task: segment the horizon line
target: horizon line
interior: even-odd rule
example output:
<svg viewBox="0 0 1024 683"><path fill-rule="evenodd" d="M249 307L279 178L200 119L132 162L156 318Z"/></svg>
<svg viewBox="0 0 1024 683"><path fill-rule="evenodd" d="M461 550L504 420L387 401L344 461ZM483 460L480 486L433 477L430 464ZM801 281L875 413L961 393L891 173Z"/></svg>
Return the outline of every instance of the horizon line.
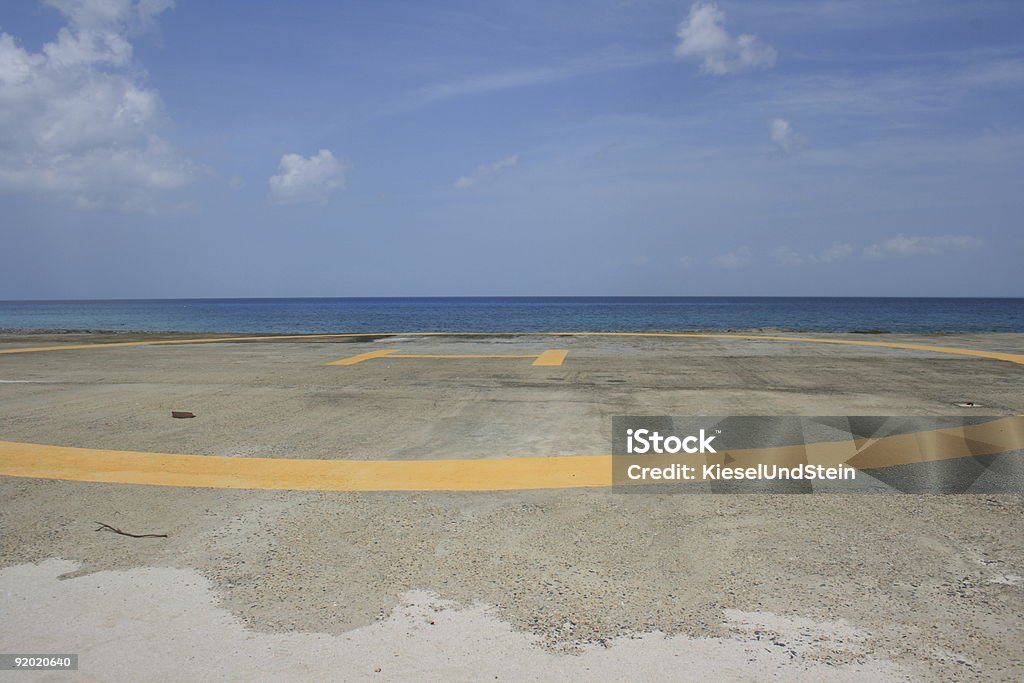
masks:
<svg viewBox="0 0 1024 683"><path fill-rule="evenodd" d="M1024 295L687 295L643 294L639 295L403 295L369 296L212 296L190 297L124 297L0 299L0 303L88 303L111 302L178 301L245 301L268 300L278 301L297 300L403 300L458 299L462 300L483 299L945 299L968 300L1003 299L1024 299Z"/></svg>

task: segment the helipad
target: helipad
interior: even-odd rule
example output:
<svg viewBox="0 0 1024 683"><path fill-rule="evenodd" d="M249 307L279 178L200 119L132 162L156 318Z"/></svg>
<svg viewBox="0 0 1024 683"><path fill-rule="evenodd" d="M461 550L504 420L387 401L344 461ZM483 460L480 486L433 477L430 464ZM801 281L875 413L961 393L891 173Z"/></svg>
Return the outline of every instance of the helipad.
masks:
<svg viewBox="0 0 1024 683"><path fill-rule="evenodd" d="M0 348L4 426L0 433L0 475L114 483L212 487L350 491L393 490L500 490L608 486L608 420L614 414L845 414L957 413L953 399L970 398L994 414L1022 413L1015 391L1024 355L1011 350L899 338L886 340L745 334L532 332L502 334L470 333L345 334L152 339ZM183 422L168 418L171 408L194 409L199 419ZM1004 445L1018 449L1016 427Z"/></svg>
<svg viewBox="0 0 1024 683"><path fill-rule="evenodd" d="M406 590L428 591L463 606L482 605L517 632L536 634L547 643L604 643L641 634L715 636L729 613L760 633L777 632L786 615L796 615L787 645L807 630L857 662L898 645L902 660L918 662L965 651L994 678L1012 678L1021 654L1005 636L1020 623L1023 544L1020 495L616 495L610 484L611 421L615 415L827 415L996 416L994 433L965 432L958 444L992 467L978 481L1018 470L1016 454L982 455L1021 444L1023 334L819 335L743 332L734 334L343 335L237 339L119 335L0 335L0 464L0 518L0 556L35 585L92 596L72 610L116 623L152 623L149 599L179 615L208 614L185 606L179 584L103 584L101 579L143 567L188 569L187 584L209 580L220 617L262 632L335 634L348 640L354 628L375 629L406 602ZM932 430L874 442L869 466L895 465L885 470L956 470L967 458L904 467L931 440L948 439ZM444 626L433 611L400 632L430 639ZM107 632L82 627L77 616L70 627L83 654ZM944 660L909 677L926 678L966 671L963 664ZM827 443L813 444L802 456L823 464L843 455ZM163 538L131 538L96 530L98 523ZM47 557L71 561L47 576L39 574ZM539 355L564 350L560 365L535 365ZM156 633L202 632L161 623ZM745 630L752 647L777 647ZM192 411L195 419L172 419L171 410ZM22 614L35 616L39 602L26 601ZM931 626L918 638L922 612ZM67 612L67 601L45 603ZM751 455L732 451L736 464Z"/></svg>

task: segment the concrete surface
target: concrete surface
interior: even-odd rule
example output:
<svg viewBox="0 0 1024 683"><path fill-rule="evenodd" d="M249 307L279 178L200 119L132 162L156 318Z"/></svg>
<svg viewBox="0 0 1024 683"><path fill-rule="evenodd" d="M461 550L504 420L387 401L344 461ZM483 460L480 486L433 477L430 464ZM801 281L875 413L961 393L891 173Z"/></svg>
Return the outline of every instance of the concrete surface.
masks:
<svg viewBox="0 0 1024 683"><path fill-rule="evenodd" d="M119 652L149 647L154 653L150 672L177 671L181 680L196 678L204 663L170 666L206 628L222 632L239 680L251 680L252 663L272 652L285 679L310 653L328 650L345 678L462 677L624 679L635 661L637 675L672 676L679 661L694 675L693 652L708 653L722 677L822 677L1018 679L1024 675L1024 503L1020 496L887 496L617 495L602 489L489 493L339 493L207 490L1 478L0 509L0 643L34 644L33 651L80 652L83 680L129 680L112 665ZM718 339L497 337L215 343L193 346L141 346L0 356L0 439L86 447L237 456L403 459L608 453L611 416L619 414L971 414L953 404L974 401L988 414L1023 413L1022 365L906 350ZM531 354L553 347L570 350L562 367L537 367L522 359L380 359L341 368L325 363L383 347L421 354ZM871 336L883 339L1022 353L1024 335ZM459 645L480 634L508 659L468 658ZM409 656L430 641L441 653L430 671L411 669ZM95 520L130 531L167 533L169 538L135 539L95 530ZM0 349L66 340L34 336L0 338ZM69 606L61 619L50 621L54 600ZM197 419L172 420L170 410L193 410ZM153 607L154 592L174 618ZM437 625L422 624L439 604Z"/></svg>

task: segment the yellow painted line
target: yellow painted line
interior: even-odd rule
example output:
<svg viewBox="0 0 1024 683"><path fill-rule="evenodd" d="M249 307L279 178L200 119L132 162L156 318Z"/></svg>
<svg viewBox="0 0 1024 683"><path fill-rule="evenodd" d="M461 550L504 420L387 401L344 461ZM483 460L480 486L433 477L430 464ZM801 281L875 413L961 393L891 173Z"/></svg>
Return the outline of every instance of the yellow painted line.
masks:
<svg viewBox="0 0 1024 683"><path fill-rule="evenodd" d="M512 359L535 358L538 356L532 355L484 355L462 354L400 354L392 357L399 358L426 359Z"/></svg>
<svg viewBox="0 0 1024 683"><path fill-rule="evenodd" d="M632 332L413 332L409 333L383 332L379 333L348 333L284 335L158 340L9 348L0 350L0 355L9 354L115 347L154 345L173 345L245 341L325 339L332 338L376 338L393 336L566 336L652 337L669 338L709 338L818 343L913 350L978 357L1024 364L1024 354L911 343L781 336L704 333Z"/></svg>
<svg viewBox="0 0 1024 683"><path fill-rule="evenodd" d="M372 461L254 458L168 454L78 448L0 441L0 475L78 481L211 488L339 491L475 491L609 486L611 481L610 456L542 457L503 459L395 461Z"/></svg>
<svg viewBox="0 0 1024 683"><path fill-rule="evenodd" d="M561 366L568 352L567 350L547 350L538 355L530 354L434 354L412 353L399 353L394 350L370 352L331 362L327 365L351 365L365 361L383 357L392 358L417 359L535 359L532 365L537 366Z"/></svg>
<svg viewBox="0 0 1024 683"><path fill-rule="evenodd" d="M149 345L169 345L248 341L299 339L396 336L395 333L339 333L335 334L276 335L269 335L234 337L225 337L155 340L77 344L35 347L20 347L5 349L0 349L0 354L10 354L70 350L116 347L125 347Z"/></svg>
<svg viewBox="0 0 1024 683"><path fill-rule="evenodd" d="M337 365L344 366L353 365L364 361L387 356L397 353L397 350L377 350L338 360L327 363L327 365Z"/></svg>
<svg viewBox="0 0 1024 683"><path fill-rule="evenodd" d="M532 364L534 366L561 366L569 351L560 349L543 351Z"/></svg>
<svg viewBox="0 0 1024 683"><path fill-rule="evenodd" d="M480 491L606 487L612 485L612 455L464 459L368 461L232 457L108 450L0 441L0 475L75 481L208 488L335 491ZM791 447L732 450L728 452L739 466L771 461L782 466L806 462L817 464L847 462L861 469L993 454L1024 449L1024 417L1012 416L976 425L881 437L857 455L855 442L823 442Z"/></svg>
<svg viewBox="0 0 1024 683"><path fill-rule="evenodd" d="M619 336L670 337L703 337L733 339L743 339L834 344L913 350L973 356L1005 361L1024 365L1024 354L1019 354L982 350L909 343L856 340L758 335L683 333L671 333L587 332L583 335Z"/></svg>

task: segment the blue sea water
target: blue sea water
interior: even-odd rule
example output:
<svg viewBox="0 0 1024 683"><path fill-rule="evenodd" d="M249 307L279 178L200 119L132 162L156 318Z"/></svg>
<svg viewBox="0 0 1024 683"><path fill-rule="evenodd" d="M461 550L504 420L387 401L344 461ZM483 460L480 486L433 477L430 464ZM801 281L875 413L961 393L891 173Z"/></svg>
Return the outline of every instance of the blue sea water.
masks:
<svg viewBox="0 0 1024 683"><path fill-rule="evenodd" d="M116 331L290 333L433 331L567 331L710 330L771 328L836 332L863 331L919 332L988 331L1024 332L1024 298L808 298L786 297L485 297L477 298L352 298L51 301L0 301L0 330L93 330Z"/></svg>

